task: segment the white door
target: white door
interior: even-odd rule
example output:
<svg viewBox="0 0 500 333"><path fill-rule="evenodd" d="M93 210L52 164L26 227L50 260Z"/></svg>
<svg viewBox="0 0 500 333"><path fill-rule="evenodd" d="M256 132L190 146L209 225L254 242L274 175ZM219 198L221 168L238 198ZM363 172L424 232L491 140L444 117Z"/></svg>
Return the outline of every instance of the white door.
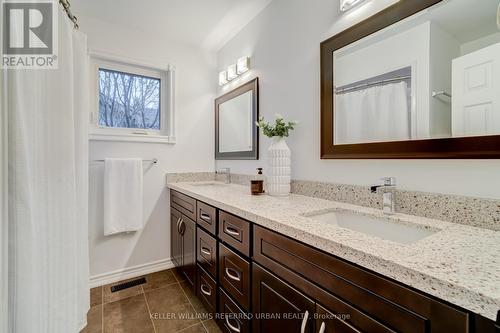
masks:
<svg viewBox="0 0 500 333"><path fill-rule="evenodd" d="M454 137L461 136L468 136L500 134L500 43L499 43L453 60L452 83L452 133Z"/></svg>

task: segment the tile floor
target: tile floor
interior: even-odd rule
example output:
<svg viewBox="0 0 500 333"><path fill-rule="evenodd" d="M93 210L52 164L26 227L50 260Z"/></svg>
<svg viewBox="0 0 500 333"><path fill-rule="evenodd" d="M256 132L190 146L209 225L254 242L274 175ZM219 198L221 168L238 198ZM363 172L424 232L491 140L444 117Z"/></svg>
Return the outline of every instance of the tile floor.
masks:
<svg viewBox="0 0 500 333"><path fill-rule="evenodd" d="M145 276L147 283L112 293L110 288L117 283L91 289L91 308L88 313L88 325L81 333L170 333L176 332L187 333L206 333L221 332L214 321L210 319L207 312L201 303L187 287L185 281L173 270L167 270L150 274Z"/></svg>

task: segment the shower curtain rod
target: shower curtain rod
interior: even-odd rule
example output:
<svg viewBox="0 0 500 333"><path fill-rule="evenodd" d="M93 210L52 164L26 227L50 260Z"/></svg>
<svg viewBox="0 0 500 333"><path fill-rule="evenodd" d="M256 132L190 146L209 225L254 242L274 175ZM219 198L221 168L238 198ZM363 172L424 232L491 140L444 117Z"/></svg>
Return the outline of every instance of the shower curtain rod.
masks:
<svg viewBox="0 0 500 333"><path fill-rule="evenodd" d="M411 79L411 75L409 76L401 76L389 79L382 80L373 82L369 82L358 85L352 87L342 88L338 88L335 90L336 94L343 94L349 92L371 87L373 86L382 85L389 83L391 83Z"/></svg>
<svg viewBox="0 0 500 333"><path fill-rule="evenodd" d="M73 15L70 9L71 6L69 0L59 0L59 2L63 7L63 9L66 13L69 19L73 22L75 30L76 29L80 28L79 27L77 23L77 17Z"/></svg>

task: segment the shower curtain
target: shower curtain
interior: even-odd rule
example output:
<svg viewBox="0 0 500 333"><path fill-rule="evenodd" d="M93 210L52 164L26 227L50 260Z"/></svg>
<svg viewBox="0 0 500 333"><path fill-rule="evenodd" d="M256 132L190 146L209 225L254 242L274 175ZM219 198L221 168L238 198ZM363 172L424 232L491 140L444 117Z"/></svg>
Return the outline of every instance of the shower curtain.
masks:
<svg viewBox="0 0 500 333"><path fill-rule="evenodd" d="M86 36L75 30L62 10L58 16L59 68L50 70L8 70L5 95L8 117L8 194L8 332L66 333L79 332L86 324L86 314L89 308L89 281L87 204L88 200L88 65Z"/></svg>
<svg viewBox="0 0 500 333"><path fill-rule="evenodd" d="M337 106L335 112L335 144L366 143L371 142L409 140L411 135L410 122L410 108L408 104L408 86L406 82L400 82L336 95L336 100Z"/></svg>

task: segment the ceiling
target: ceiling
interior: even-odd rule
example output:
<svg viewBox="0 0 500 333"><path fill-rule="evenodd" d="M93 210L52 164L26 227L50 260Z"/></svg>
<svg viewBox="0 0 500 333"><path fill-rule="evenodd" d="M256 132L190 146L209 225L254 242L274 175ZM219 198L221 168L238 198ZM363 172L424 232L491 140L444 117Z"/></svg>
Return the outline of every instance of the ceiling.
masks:
<svg viewBox="0 0 500 333"><path fill-rule="evenodd" d="M153 34L162 36L166 39L199 46L203 48L215 51L219 49L245 26L273 0L118 0L73 0L71 4L73 13L80 18L80 25L84 31L85 18L90 18L100 20Z"/></svg>
<svg viewBox="0 0 500 333"><path fill-rule="evenodd" d="M431 13L431 20L439 24L444 29L454 36L459 42L464 43L499 32L499 30L496 24L497 20L497 11L499 4L499 0L449 0Z"/></svg>

